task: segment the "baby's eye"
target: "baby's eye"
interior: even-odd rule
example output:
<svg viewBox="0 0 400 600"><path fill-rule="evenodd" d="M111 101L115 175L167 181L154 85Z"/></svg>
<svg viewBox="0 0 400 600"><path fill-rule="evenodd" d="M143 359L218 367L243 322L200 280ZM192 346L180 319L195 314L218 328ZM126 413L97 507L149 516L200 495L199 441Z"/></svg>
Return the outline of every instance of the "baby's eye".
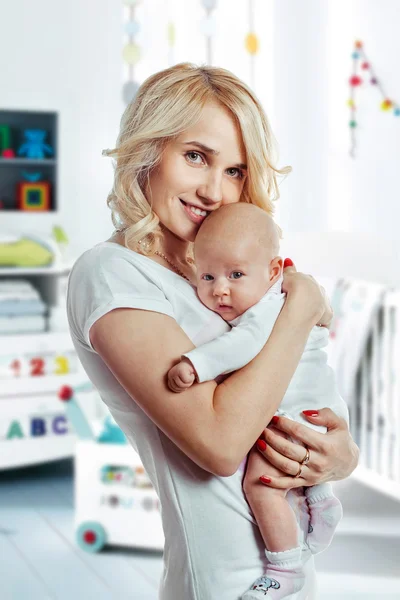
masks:
<svg viewBox="0 0 400 600"><path fill-rule="evenodd" d="M234 271L233 273L232 271L231 277L234 279L238 279L242 277L243 275L243 273L239 271Z"/></svg>
<svg viewBox="0 0 400 600"><path fill-rule="evenodd" d="M209 274L204 274L202 277L203 280L207 281L211 281L213 280L213 276Z"/></svg>

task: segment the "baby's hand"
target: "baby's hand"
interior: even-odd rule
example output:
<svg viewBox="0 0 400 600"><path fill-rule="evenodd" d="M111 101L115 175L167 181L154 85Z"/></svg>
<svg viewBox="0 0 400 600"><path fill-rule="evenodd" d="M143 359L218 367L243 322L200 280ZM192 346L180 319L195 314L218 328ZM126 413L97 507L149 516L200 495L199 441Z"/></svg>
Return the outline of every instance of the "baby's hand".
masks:
<svg viewBox="0 0 400 600"><path fill-rule="evenodd" d="M183 358L180 363L171 368L168 373L168 385L171 391L179 393L191 387L195 380L196 374L195 370L191 362L187 359Z"/></svg>

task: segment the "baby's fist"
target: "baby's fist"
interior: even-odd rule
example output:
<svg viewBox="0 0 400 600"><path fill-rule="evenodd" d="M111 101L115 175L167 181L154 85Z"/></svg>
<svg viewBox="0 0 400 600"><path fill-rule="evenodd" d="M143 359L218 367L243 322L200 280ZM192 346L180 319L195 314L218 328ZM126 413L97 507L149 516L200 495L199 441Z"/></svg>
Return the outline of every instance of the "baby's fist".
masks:
<svg viewBox="0 0 400 600"><path fill-rule="evenodd" d="M171 391L178 393L183 391L191 387L195 380L196 374L192 364L187 358L183 358L180 363L171 368L168 373L168 386Z"/></svg>

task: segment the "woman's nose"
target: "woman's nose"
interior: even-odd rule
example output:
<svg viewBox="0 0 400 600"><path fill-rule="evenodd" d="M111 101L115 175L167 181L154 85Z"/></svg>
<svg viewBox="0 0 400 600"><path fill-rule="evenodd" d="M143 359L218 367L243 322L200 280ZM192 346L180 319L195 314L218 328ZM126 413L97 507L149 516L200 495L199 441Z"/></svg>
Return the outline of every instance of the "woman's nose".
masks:
<svg viewBox="0 0 400 600"><path fill-rule="evenodd" d="M206 205L221 203L223 198L222 189L222 178L219 174L215 173L208 173L206 178L198 188L197 192L199 197L203 200Z"/></svg>

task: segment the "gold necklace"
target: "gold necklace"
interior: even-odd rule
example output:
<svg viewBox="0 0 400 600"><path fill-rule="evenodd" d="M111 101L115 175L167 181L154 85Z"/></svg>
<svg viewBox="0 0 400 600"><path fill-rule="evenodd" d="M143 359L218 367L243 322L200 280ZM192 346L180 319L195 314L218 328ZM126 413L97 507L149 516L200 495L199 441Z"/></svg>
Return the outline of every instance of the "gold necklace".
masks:
<svg viewBox="0 0 400 600"><path fill-rule="evenodd" d="M158 256L162 258L171 266L172 266L175 271L182 277L190 283L190 279L170 260L168 259L166 255L156 250L155 253Z"/></svg>

